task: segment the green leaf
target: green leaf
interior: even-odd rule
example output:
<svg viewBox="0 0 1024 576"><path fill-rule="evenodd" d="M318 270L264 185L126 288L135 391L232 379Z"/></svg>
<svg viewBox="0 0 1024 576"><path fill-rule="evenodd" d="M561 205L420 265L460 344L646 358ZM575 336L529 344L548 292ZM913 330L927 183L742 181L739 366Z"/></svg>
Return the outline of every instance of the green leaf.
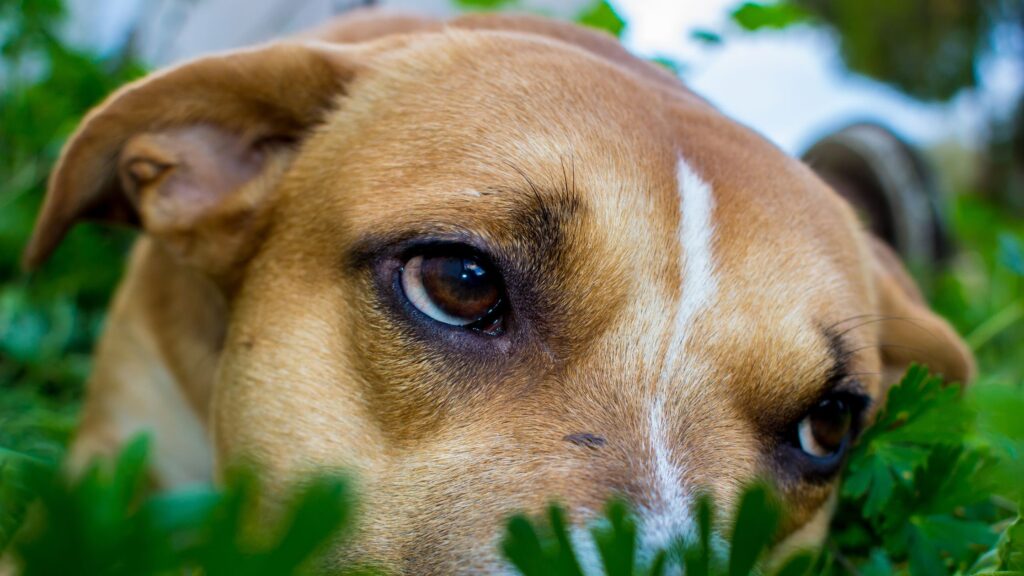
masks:
<svg viewBox="0 0 1024 576"><path fill-rule="evenodd" d="M698 42L711 46L717 46L722 44L723 40L721 34L711 30L705 29L695 29L690 32L690 38Z"/></svg>
<svg viewBox="0 0 1024 576"><path fill-rule="evenodd" d="M557 505L553 505L548 508L548 515L549 523L557 544L553 565L556 574L567 576L583 576L582 570L579 565L571 540L569 523L563 509Z"/></svg>
<svg viewBox="0 0 1024 576"><path fill-rule="evenodd" d="M998 253L997 258L1001 264L1018 276L1024 277L1024 247L1019 239L1008 233L1001 233L998 238Z"/></svg>
<svg viewBox="0 0 1024 576"><path fill-rule="evenodd" d="M610 33L616 37L620 37L626 25L625 21L619 16L611 5L605 0L601 0L582 13L576 18L577 22L586 26L603 30Z"/></svg>
<svg viewBox="0 0 1024 576"><path fill-rule="evenodd" d="M1013 442L1024 441L1024 418L1020 418L1024 411L1024 389L1020 386L1013 386L1001 384L991 384L973 387L968 390L968 399L974 407L974 412L979 416L979 426L987 436L996 436L1000 442Z"/></svg>
<svg viewBox="0 0 1024 576"><path fill-rule="evenodd" d="M930 454L924 471L917 476L914 486L915 493L914 504L920 514L952 514L959 508L974 504L986 498L986 489L991 487L987 482L985 475L988 469L987 457L979 450L968 450L962 447L953 447L939 446Z"/></svg>
<svg viewBox="0 0 1024 576"><path fill-rule="evenodd" d="M947 386L940 378L928 375L927 367L916 365L910 367L901 382L890 389L885 404L874 425L864 434L865 441L882 435L893 441L954 445L958 444L971 421L970 413L960 397L959 388L955 386Z"/></svg>
<svg viewBox="0 0 1024 576"><path fill-rule="evenodd" d="M697 540L685 546L682 556L686 570L686 574L696 576L708 576L712 570L713 553L711 540L713 519L713 506L710 496L706 494L701 494L697 501L696 510Z"/></svg>
<svg viewBox="0 0 1024 576"><path fill-rule="evenodd" d="M1022 511L1003 534L998 545L998 569L1005 571L1019 571L1024 572L1024 505Z"/></svg>
<svg viewBox="0 0 1024 576"><path fill-rule="evenodd" d="M612 499L607 506L605 513L608 522L591 530L598 552L603 562L606 576L632 576L634 572L636 555L637 533L637 527L629 512L626 504L622 500Z"/></svg>
<svg viewBox="0 0 1024 576"><path fill-rule="evenodd" d="M815 563L815 554L808 552L803 552L795 555L788 559L774 574L776 576L805 576L809 574Z"/></svg>
<svg viewBox="0 0 1024 576"><path fill-rule="evenodd" d="M773 540L779 520L779 511L768 490L765 486L758 484L746 491L741 499L732 534L732 543L729 559L729 576L747 576L753 569L761 555Z"/></svg>
<svg viewBox="0 0 1024 576"><path fill-rule="evenodd" d="M786 1L782 0L770 3L746 2L733 11L731 15L732 20L746 30L751 31L766 29L781 29L805 21L809 18L809 14L796 5Z"/></svg>
<svg viewBox="0 0 1024 576"><path fill-rule="evenodd" d="M502 542L502 550L506 558L525 576L545 576L548 572L545 560L545 553L542 547L540 538L532 523L525 516L517 515L510 518L506 526L506 533Z"/></svg>
<svg viewBox="0 0 1024 576"><path fill-rule="evenodd" d="M867 562L861 566L861 576L889 576L895 573L891 560L886 552L879 548L873 548Z"/></svg>
<svg viewBox="0 0 1024 576"><path fill-rule="evenodd" d="M349 525L352 506L346 482L336 478L320 477L306 483L291 505L291 519L279 541L271 548L260 563L265 574L285 574L306 563L323 545L336 538L341 530Z"/></svg>
<svg viewBox="0 0 1024 576"><path fill-rule="evenodd" d="M956 469L961 454L957 451L941 461L932 459L936 452L961 445L971 420L971 413L963 404L956 387L944 385L941 379L928 376L927 370L920 366L912 366L901 381L890 389L886 403L873 424L862 436L861 442L852 452L848 466L848 476L841 491L844 497L863 501L862 508L864 517L875 518L886 512L891 519L893 512L906 510L904 506L892 506L891 501L896 495L921 488L916 484L922 470L927 466L943 468L930 474L931 481L945 478ZM945 497L946 501L967 496L958 491ZM967 478L970 474L965 464L958 478ZM929 494L938 498L933 489Z"/></svg>
<svg viewBox="0 0 1024 576"><path fill-rule="evenodd" d="M37 457L0 447L0 551L4 551L11 542L21 525L30 502L35 498L38 486L50 482L57 469L56 464Z"/></svg>
<svg viewBox="0 0 1024 576"><path fill-rule="evenodd" d="M981 522L958 519L948 515L937 515L916 519L914 523L918 532L916 537L928 540L933 548L940 551L943 556L947 555L957 560L965 561L971 557L973 551L986 549L996 543L997 537L987 524Z"/></svg>
<svg viewBox="0 0 1024 576"><path fill-rule="evenodd" d="M656 554L647 572L648 576L664 576L668 568L668 553L663 549Z"/></svg>
<svg viewBox="0 0 1024 576"><path fill-rule="evenodd" d="M650 61L664 68L676 76L683 74L685 70L685 65L679 61L668 57L652 57Z"/></svg>
<svg viewBox="0 0 1024 576"><path fill-rule="evenodd" d="M456 4L461 8L475 10L496 10L508 7L516 2L516 0L456 0Z"/></svg>
<svg viewBox="0 0 1024 576"><path fill-rule="evenodd" d="M140 489L145 481L147 440L141 436L126 444L113 466L101 462L90 467L78 481L54 480L42 489L39 507L42 522L14 544L15 555L23 560L25 576L88 574L98 576L168 575L200 571L208 576L243 574L250 576L276 576L282 574L299 574L315 566L320 552L327 543L340 543L351 521L352 499L344 480L326 477L311 478L284 500L281 514L258 514L260 484L251 472L229 473L225 489L194 488L152 497L140 503Z"/></svg>
<svg viewBox="0 0 1024 576"><path fill-rule="evenodd" d="M940 552L929 538L922 535L919 531L911 529L912 534L909 553L909 567L911 576L933 576L948 573Z"/></svg>

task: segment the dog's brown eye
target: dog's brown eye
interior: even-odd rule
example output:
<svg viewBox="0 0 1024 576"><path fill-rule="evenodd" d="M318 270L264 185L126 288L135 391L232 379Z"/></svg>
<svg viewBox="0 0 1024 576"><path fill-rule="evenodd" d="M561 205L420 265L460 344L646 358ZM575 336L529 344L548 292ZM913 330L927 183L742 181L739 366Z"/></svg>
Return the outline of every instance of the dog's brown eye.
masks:
<svg viewBox="0 0 1024 576"><path fill-rule="evenodd" d="M817 405L798 425L798 436L800 448L809 455L819 458L829 458L842 450L851 432L853 425L853 413L852 408L848 402L841 398L826 398Z"/></svg>
<svg viewBox="0 0 1024 576"><path fill-rule="evenodd" d="M407 261L401 272L401 284L407 298L417 309L436 321L455 326L474 327L491 334L500 329L500 318L492 318L500 305L502 294L498 275L473 257L440 255L436 256L416 256Z"/></svg>

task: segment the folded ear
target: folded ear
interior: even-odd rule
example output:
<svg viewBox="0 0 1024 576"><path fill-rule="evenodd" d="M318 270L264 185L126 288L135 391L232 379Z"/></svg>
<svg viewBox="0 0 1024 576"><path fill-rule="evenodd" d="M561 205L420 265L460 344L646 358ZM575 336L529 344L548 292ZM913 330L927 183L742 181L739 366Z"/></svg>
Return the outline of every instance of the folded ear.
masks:
<svg viewBox="0 0 1024 576"><path fill-rule="evenodd" d="M290 43L202 58L145 78L123 87L90 113L66 145L50 179L47 196L23 260L27 269L37 267L51 254L74 223L82 219L137 224L191 264L218 275L237 262L264 219L266 198L291 158L293 144L318 123L357 72L355 48L312 43Z"/></svg>
<svg viewBox="0 0 1024 576"><path fill-rule="evenodd" d="M931 311L916 285L894 252L880 240L871 237L879 309L880 347L886 375L897 380L911 363L925 364L933 373L941 374L947 381L955 381L967 384L975 375L975 366L973 356L964 342L947 321Z"/></svg>

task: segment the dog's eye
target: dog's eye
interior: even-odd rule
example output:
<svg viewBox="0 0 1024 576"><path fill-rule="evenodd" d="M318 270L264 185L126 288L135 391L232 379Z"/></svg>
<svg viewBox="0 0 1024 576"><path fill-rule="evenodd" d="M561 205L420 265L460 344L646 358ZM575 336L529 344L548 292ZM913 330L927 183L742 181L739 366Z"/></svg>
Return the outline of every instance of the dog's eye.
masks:
<svg viewBox="0 0 1024 576"><path fill-rule="evenodd" d="M850 438L854 422L854 408L849 400L839 397L830 397L823 400L816 405L798 425L797 430L797 438L799 442L799 447L808 455L821 459L829 459L840 454L845 448Z"/></svg>
<svg viewBox="0 0 1024 576"><path fill-rule="evenodd" d="M449 325L476 329L490 335L497 335L502 330L500 310L502 303L501 283L497 273L475 257L456 255L419 255L408 259L401 271L401 285L406 297L415 308L432 319Z"/></svg>

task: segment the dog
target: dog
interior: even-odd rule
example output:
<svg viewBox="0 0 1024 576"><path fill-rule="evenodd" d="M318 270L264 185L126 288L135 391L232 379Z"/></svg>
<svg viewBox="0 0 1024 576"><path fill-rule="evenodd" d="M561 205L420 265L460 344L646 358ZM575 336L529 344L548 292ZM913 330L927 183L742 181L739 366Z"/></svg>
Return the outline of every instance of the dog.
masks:
<svg viewBox="0 0 1024 576"><path fill-rule="evenodd" d="M969 381L974 371L972 355L948 323L931 311L893 253L865 232L851 208L805 166L721 113L659 66L632 56L609 35L572 25L528 16L472 15L446 21L362 12L295 39L201 58L152 75L120 89L87 115L63 150L24 260L29 268L41 265L75 221L90 219L133 225L141 230L97 349L80 428L70 454L73 466L114 451L131 435L147 429L155 440L154 481L165 487L214 478L237 458L258 462L274 495L311 470L348 470L358 481L362 506L357 537L333 561L369 561L402 574L466 574L505 571L496 549L507 514L540 512L553 498L565 504L579 527L592 520L610 496L626 498L637 514L645 552L692 535L691 507L706 492L725 510L756 477L773 483L786 510L775 551L815 545L825 536L843 458L907 365L922 361L949 380Z"/></svg>

